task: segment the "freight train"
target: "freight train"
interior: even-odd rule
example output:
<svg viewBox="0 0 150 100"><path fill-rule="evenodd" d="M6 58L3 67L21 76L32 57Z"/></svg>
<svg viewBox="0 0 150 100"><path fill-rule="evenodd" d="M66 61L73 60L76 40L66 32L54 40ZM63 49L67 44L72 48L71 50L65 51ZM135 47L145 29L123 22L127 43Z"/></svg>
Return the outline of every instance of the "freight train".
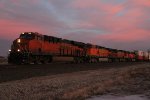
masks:
<svg viewBox="0 0 150 100"><path fill-rule="evenodd" d="M87 43L79 42L71 40L65 39L60 38L46 35L39 34L38 32L25 32L20 34L20 37L14 40L10 50L9 51L8 59L8 63L19 64L27 64L32 63L36 64L41 63L48 63L56 61L68 61L78 63L91 63L105 61L111 62L116 61L149 61L150 59L150 54L149 52L137 51L130 51L120 50L109 48L104 47Z"/></svg>

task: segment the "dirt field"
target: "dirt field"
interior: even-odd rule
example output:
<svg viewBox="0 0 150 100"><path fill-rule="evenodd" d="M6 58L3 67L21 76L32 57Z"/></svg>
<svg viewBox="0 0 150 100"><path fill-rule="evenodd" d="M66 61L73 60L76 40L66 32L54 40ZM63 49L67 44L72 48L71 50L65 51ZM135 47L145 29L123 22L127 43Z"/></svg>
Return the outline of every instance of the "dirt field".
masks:
<svg viewBox="0 0 150 100"><path fill-rule="evenodd" d="M24 66L26 65L18 66L13 65L4 66L0 66L0 100L9 100L13 99L14 100L83 100L92 96L97 95L111 94L116 95L133 95L140 94L145 95L150 98L150 63L138 63L134 62L129 63L121 62L123 63L116 62L118 63L110 63L88 64L52 64L41 66L43 65L36 65Z"/></svg>

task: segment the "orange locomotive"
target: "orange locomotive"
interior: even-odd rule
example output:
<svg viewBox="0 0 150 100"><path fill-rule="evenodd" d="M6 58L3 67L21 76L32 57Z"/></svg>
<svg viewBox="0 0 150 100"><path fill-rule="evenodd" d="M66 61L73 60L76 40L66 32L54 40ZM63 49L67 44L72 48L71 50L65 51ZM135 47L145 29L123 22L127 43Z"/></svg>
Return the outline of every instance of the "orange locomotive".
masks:
<svg viewBox="0 0 150 100"><path fill-rule="evenodd" d="M122 50L112 49L103 47L96 45L88 44L80 42L64 39L51 36L43 35L40 34L36 32L25 32L20 34L20 37L13 41L10 52L8 58L8 62L11 63L18 64L37 63L48 63L54 61L70 61L78 63L85 62L91 62L110 61L135 61L137 57L136 54L137 53ZM147 58L144 59L148 59L148 56Z"/></svg>
<svg viewBox="0 0 150 100"><path fill-rule="evenodd" d="M73 41L63 39L55 37L50 36L42 35L36 32L23 32L25 33L21 33L20 37L18 39L14 40L12 45L11 48L10 53L8 57L8 62L10 63L14 63L18 64L23 63L45 63L50 62L55 58L53 57L72 57L73 59L77 59L75 60L76 62L78 57L79 58L83 56L85 56L85 52L83 48L84 44L85 43L81 43ZM63 59L65 58L61 58Z"/></svg>

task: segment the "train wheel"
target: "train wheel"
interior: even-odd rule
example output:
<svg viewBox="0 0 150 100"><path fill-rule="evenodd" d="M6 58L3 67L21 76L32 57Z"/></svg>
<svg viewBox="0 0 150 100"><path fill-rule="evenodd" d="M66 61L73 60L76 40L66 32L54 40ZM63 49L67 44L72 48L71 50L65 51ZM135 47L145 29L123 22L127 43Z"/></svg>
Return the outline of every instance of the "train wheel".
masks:
<svg viewBox="0 0 150 100"><path fill-rule="evenodd" d="M45 61L43 60L39 61L43 64L45 64Z"/></svg>
<svg viewBox="0 0 150 100"><path fill-rule="evenodd" d="M36 56L34 62L34 64L39 64L40 62L40 57L38 56Z"/></svg>
<svg viewBox="0 0 150 100"><path fill-rule="evenodd" d="M50 55L47 59L49 64L50 63L53 61L53 57L51 56Z"/></svg>

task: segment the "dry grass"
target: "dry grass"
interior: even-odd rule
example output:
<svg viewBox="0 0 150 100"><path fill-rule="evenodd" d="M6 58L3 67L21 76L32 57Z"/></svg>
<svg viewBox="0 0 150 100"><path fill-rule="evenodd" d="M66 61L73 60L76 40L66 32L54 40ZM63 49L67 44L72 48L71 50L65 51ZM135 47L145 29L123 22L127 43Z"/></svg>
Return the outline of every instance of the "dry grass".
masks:
<svg viewBox="0 0 150 100"><path fill-rule="evenodd" d="M7 63L7 59L5 58L0 58L0 64L2 64Z"/></svg>
<svg viewBox="0 0 150 100"><path fill-rule="evenodd" d="M104 69L88 71L76 72L68 74L63 74L51 76L40 77L28 79L17 81L9 82L0 84L0 100L16 99L23 100L75 100L81 100L89 97L95 95L100 95L113 92L116 93L129 93L131 94L144 93L148 95L150 88L150 64L148 63L144 64L135 66L128 66L123 68L119 68L115 69L116 68L108 69Z"/></svg>

